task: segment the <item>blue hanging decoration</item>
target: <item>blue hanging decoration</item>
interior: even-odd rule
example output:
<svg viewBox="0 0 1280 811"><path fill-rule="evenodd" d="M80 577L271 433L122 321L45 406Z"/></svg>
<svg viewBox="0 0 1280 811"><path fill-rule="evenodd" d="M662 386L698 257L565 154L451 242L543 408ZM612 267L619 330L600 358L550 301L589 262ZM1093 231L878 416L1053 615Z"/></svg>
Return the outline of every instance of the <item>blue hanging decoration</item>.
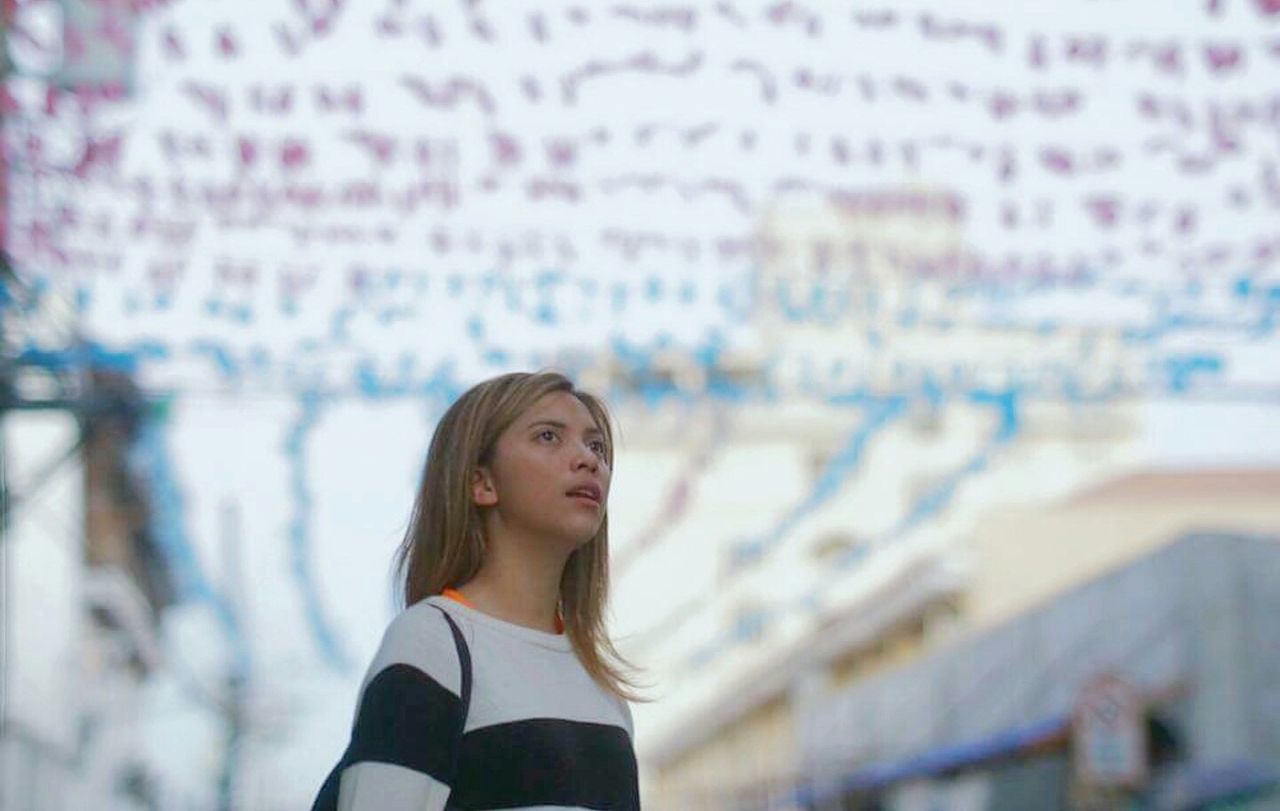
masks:
<svg viewBox="0 0 1280 811"><path fill-rule="evenodd" d="M357 390L366 400L375 400L383 398L386 393L384 388L377 375L372 359L366 357L361 359L356 366L354 377Z"/></svg>
<svg viewBox="0 0 1280 811"><path fill-rule="evenodd" d="M242 374L240 366L232 356L230 351L226 346L207 339L202 339L191 342L192 351L197 355L207 356L214 364L224 381L232 382L237 381L241 378Z"/></svg>
<svg viewBox="0 0 1280 811"><path fill-rule="evenodd" d="M469 339L477 343L483 340L486 333L484 319L478 314L474 314L467 320L466 327L467 334Z"/></svg>
<svg viewBox="0 0 1280 811"><path fill-rule="evenodd" d="M271 364L271 357L269 352L266 347L260 344L256 344L249 350L248 357L248 364L250 368L255 374L264 375L269 371Z"/></svg>
<svg viewBox="0 0 1280 811"><path fill-rule="evenodd" d="M339 346L346 345L350 338L348 326L355 313L353 308L348 305L343 305L334 310L330 321L329 338L332 343Z"/></svg>
<svg viewBox="0 0 1280 811"><path fill-rule="evenodd" d="M651 276L646 280L645 289L645 296L648 302L655 303L659 301L663 293L664 286L662 278L655 276Z"/></svg>
<svg viewBox="0 0 1280 811"><path fill-rule="evenodd" d="M775 284L775 293L778 310L791 323L815 322L826 324L835 323L837 314L830 304L831 298L828 294L827 284L813 283L806 286L799 281L778 279Z"/></svg>
<svg viewBox="0 0 1280 811"><path fill-rule="evenodd" d="M843 578L851 568L864 562L872 548L878 549L901 538L929 518L935 516L951 502L962 483L987 468L994 453L1013 440L1019 431L1020 395L1016 389L997 391L979 389L969 392L971 402L993 406L1000 416L997 427L989 441L971 459L916 501L897 525L871 542L851 548L833 562ZM867 420L821 474L809 497L764 536L740 542L732 548L731 571L738 571L762 559L772 546L780 542L800 519L830 498L860 459L866 443L874 433L905 412L908 400L905 396L873 398L861 390L840 395L839 402L860 404L871 410ZM688 660L690 666L705 667L735 647L750 642L771 623L782 616L782 612L763 610L745 627L740 623L696 650ZM786 610L813 613L824 606L828 585L815 590ZM922 396L931 400L945 396L931 383L926 383Z"/></svg>
<svg viewBox="0 0 1280 811"><path fill-rule="evenodd" d="M740 323L748 320L755 308L755 292L757 288L758 271L753 269L739 278L722 282L717 290L716 299L722 310L725 318L734 323Z"/></svg>
<svg viewBox="0 0 1280 811"><path fill-rule="evenodd" d="M169 400L140 423L136 438L129 452L128 463L151 488L150 524L155 541L174 579L176 595L178 602L189 601L208 604L227 638L232 658L232 673L242 677L249 673L252 665L251 649L236 612L225 596L211 584L201 567L198 556L186 533L186 502L171 462L172 453L169 447L165 423L159 416L170 408L173 401Z"/></svg>
<svg viewBox="0 0 1280 811"><path fill-rule="evenodd" d="M996 429L986 443L966 462L922 495L910 506L902 520L883 534L864 546L878 549L902 537L930 518L934 517L952 502L959 487L967 480L988 468L992 457L1015 438L1020 428L1020 393L1015 389L996 391L978 389L968 393L968 399L976 404L992 406L997 412L999 417ZM854 548L835 560L835 567L840 570L845 570L861 562L867 552L867 548Z"/></svg>
<svg viewBox="0 0 1280 811"><path fill-rule="evenodd" d="M679 300L681 304L689 305L694 302L696 295L696 287L694 282L687 280L681 284L679 292Z"/></svg>
<svg viewBox="0 0 1280 811"><path fill-rule="evenodd" d="M534 281L535 286L538 290L538 306L534 311L534 320L546 325L556 324L560 320L559 309L556 305L556 289L562 284L563 276L562 271L550 270L543 270Z"/></svg>
<svg viewBox="0 0 1280 811"><path fill-rule="evenodd" d="M858 403L866 410L862 423L828 461L807 496L762 535L741 542L743 552L731 563L731 570L737 571L760 560L792 531L796 525L833 498L847 479L856 471L871 440L906 412L907 398L900 396L878 398L859 390L831 399L832 403Z"/></svg>
<svg viewBox="0 0 1280 811"><path fill-rule="evenodd" d="M1166 358L1163 363L1163 370L1167 380L1167 385L1172 393L1181 394L1188 392L1199 378L1221 374L1225 367L1225 362L1221 355L1209 353L1190 353Z"/></svg>
<svg viewBox="0 0 1280 811"><path fill-rule="evenodd" d="M306 455L305 444L310 433L322 413L323 397L317 392L302 392L299 398L299 411L297 420L287 433L283 448L290 471L290 488L293 499L293 515L289 525L289 545L294 576L308 626L323 660L334 670L345 673L353 672L353 663L325 615L320 594L313 576L310 549L311 523L314 507L306 475Z"/></svg>

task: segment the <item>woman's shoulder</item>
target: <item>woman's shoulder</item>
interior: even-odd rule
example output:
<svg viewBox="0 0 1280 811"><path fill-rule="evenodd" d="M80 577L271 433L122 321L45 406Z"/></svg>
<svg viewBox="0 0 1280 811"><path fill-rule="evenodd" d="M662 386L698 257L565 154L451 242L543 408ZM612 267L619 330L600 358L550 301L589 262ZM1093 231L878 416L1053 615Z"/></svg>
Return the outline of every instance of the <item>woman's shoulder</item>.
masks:
<svg viewBox="0 0 1280 811"><path fill-rule="evenodd" d="M441 610L425 599L404 609L391 620L386 629L370 670L370 677L390 667L404 665L420 670L455 693L460 692L461 672L458 653L451 629Z"/></svg>

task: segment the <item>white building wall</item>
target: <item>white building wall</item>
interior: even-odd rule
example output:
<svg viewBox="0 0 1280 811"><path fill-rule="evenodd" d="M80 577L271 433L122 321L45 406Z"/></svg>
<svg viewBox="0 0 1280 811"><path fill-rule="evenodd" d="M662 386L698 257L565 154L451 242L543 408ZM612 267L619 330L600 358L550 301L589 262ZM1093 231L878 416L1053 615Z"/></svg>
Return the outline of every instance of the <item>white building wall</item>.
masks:
<svg viewBox="0 0 1280 811"><path fill-rule="evenodd" d="M64 794L73 788L78 754L81 683L80 657L85 629L82 611L84 582L83 519L83 467L77 455L63 459L77 441L77 419L63 411L12 412L3 418L3 440L6 483L12 504L3 542L3 700L0 705L5 730L0 740L3 754L0 811L37 811L62 808Z"/></svg>

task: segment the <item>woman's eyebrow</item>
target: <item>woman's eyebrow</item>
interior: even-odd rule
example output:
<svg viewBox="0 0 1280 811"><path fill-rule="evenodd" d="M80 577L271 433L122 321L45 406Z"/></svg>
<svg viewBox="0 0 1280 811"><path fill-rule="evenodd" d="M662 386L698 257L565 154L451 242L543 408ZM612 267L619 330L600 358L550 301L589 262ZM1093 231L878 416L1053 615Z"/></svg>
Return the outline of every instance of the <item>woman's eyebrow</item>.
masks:
<svg viewBox="0 0 1280 811"><path fill-rule="evenodd" d="M568 428L566 423L556 420L545 419L543 420L537 420L529 424L526 429L530 429L539 426L548 426L564 430ZM595 426L585 429L584 434L591 435L603 436L603 432Z"/></svg>

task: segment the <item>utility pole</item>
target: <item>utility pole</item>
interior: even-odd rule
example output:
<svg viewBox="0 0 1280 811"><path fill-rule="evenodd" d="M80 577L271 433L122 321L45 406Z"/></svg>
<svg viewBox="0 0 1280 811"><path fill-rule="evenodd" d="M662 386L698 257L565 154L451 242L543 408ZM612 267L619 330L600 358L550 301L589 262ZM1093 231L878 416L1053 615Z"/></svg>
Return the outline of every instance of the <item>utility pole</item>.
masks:
<svg viewBox="0 0 1280 811"><path fill-rule="evenodd" d="M8 477L4 411L0 407L0 748L0 785L14 785L9 770L10 760L7 744L9 737L9 701L10 626L12 583L8 537ZM8 243L9 221L9 150L7 144L8 115L6 105L0 104L0 401L8 402L11 385L11 365L8 357L4 302L5 292L13 277L9 259ZM6 91L11 70L8 42L11 27L16 15L16 0L0 0L0 88ZM6 803L6 797L0 793L0 811Z"/></svg>
<svg viewBox="0 0 1280 811"><path fill-rule="evenodd" d="M52 787L50 780L40 777L41 763L54 760L55 766L75 779L81 770L78 747L71 759L50 749L27 730L29 708L19 705L26 695L13 680L22 676L18 661L29 652L15 650L14 628L15 582L23 572L15 571L14 530L25 506L67 463L81 456L91 423L120 407L118 391L100 386L82 342L78 312L57 294L49 295L23 278L40 259L27 255L17 268L14 258L15 239L39 212L32 201L46 169L65 173L67 167L31 167L10 152L9 143L39 127L43 121L8 103L0 105L0 811L28 807L32 798L21 795L23 785ZM64 47L58 67L35 66L13 59L10 46L19 16L18 0L0 0L0 85L6 92L16 76L52 89L77 89L110 80L110 71L121 72L131 64L132 51L102 65L103 80L91 74L103 61L97 57L68 80L65 71L72 59ZM66 448L56 448L44 466L28 476L25 463L20 471L11 469L10 439L22 439L28 412L56 412L79 424ZM77 15L65 15L64 38L85 27L83 10L89 7L82 2L60 2L63 12L76 5ZM20 475L20 492L13 491L12 473ZM75 533L87 545L87 531Z"/></svg>
<svg viewBox="0 0 1280 811"><path fill-rule="evenodd" d="M226 710L227 736L221 772L218 783L218 808L222 811L235 811L243 789L243 752L250 720L247 716L247 696L250 675L248 658L238 649L233 652L226 679ZM245 597L242 554L242 536L239 503L230 497L221 503L219 519L223 588L228 610L233 614L237 626L244 632L245 627Z"/></svg>

